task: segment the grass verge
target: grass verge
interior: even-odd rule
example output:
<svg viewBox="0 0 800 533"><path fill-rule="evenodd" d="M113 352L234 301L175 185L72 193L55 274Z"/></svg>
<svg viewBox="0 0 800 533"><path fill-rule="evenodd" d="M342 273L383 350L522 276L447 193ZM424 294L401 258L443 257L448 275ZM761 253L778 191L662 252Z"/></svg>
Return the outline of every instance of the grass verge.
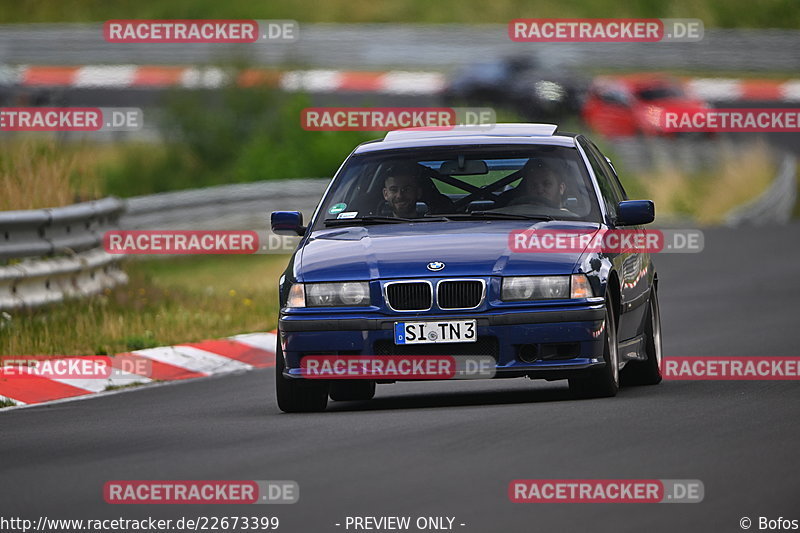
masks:
<svg viewBox="0 0 800 533"><path fill-rule="evenodd" d="M747 146L729 145L725 147L717 165L688 173L671 161L662 161L646 171L635 174L626 171L625 167L619 168L621 182L632 199L645 198L655 201L657 219L689 219L701 225L711 225L723 223L728 212L755 199L769 187L776 174L777 168L768 146L762 142ZM613 150L605 149L608 154L614 159Z"/></svg>
<svg viewBox="0 0 800 533"><path fill-rule="evenodd" d="M0 144L0 210L33 209L61 206L99 197L104 187L98 172L98 163L103 161L110 149L97 146L89 146L81 144L59 144L51 137L37 135L16 137Z"/></svg>
<svg viewBox="0 0 800 533"><path fill-rule="evenodd" d="M203 91L170 91L166 97L165 117L161 133L164 142L156 145L133 142L124 144L80 143L59 142L52 136L32 135L14 138L0 144L0 210L27 209L59 206L107 195L126 197L225 184L266 180L331 176L355 145L380 136L372 132L305 131L300 126L301 110L311 105L307 95L285 93L269 87L246 89L227 87L215 92L213 96Z"/></svg>
<svg viewBox="0 0 800 533"><path fill-rule="evenodd" d="M8 312L0 316L0 355L67 355L112 354L151 347L223 337L241 333L273 330L277 324L277 281L288 260L287 256L265 255L242 256L196 256L173 259L130 262L126 267L130 280L129 284L86 300L69 302L31 311Z"/></svg>
<svg viewBox="0 0 800 533"><path fill-rule="evenodd" d="M113 391L123 390L128 389L135 388L151 384L163 380L156 380L149 382L145 383L141 382L136 382L123 385L109 385L105 387L104 392Z"/></svg>

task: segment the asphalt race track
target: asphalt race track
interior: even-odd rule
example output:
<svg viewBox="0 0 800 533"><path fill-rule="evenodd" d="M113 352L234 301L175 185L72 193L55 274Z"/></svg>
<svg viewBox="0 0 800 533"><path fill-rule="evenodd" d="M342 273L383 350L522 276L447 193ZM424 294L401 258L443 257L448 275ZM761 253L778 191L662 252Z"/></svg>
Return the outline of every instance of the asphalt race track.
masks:
<svg viewBox="0 0 800 533"><path fill-rule="evenodd" d="M653 387L623 389L615 399L571 401L564 382L502 381L421 383L379 386L375 401L335 403L323 414L289 415L280 413L274 403L272 368L244 374L147 388L99 398L0 412L0 504L4 516L64 518L123 518L278 515L282 532L343 532L345 516L455 516L456 531L491 533L550 531L740 531L739 518L761 516L799 518L800 472L797 443L800 439L800 382L714 382L672 381ZM779 227L707 230L703 253L663 255L657 258L666 356L738 356L797 355L800 223ZM269 506L109 505L102 498L104 482L127 479L226 479L297 480L301 490L298 504ZM700 479L705 484L705 501L694 504L511 504L507 495L509 481L520 478Z"/></svg>

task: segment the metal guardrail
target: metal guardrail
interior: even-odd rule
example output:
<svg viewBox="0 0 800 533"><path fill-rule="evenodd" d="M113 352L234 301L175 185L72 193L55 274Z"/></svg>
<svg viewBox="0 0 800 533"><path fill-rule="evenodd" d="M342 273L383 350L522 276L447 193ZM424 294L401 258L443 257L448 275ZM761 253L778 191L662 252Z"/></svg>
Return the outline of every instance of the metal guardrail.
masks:
<svg viewBox="0 0 800 533"><path fill-rule="evenodd" d="M282 180L218 186L192 190L163 193L127 199L127 209L119 224L124 229L155 229L159 228L182 229L247 229L264 230L269 227L269 213L275 210L297 210L303 212L305 221L309 219L330 182L330 178Z"/></svg>
<svg viewBox="0 0 800 533"><path fill-rule="evenodd" d="M0 309L30 308L74 298L96 294L107 288L126 283L128 279L126 274L119 268L118 261L120 257L108 254L103 249L93 249L73 256L23 262L18 264L0 267Z"/></svg>
<svg viewBox="0 0 800 533"><path fill-rule="evenodd" d="M786 223L791 219L797 198L797 161L794 155L787 154L783 159L777 176L768 189L753 201L731 211L726 217L726 225L731 226L748 225L782 224Z"/></svg>
<svg viewBox="0 0 800 533"><path fill-rule="evenodd" d="M36 257L72 252L86 251L99 246L106 230L116 226L119 218L125 208L125 203L119 199L110 197L104 199L55 208L17 211L0 211L0 259Z"/></svg>
<svg viewBox="0 0 800 533"><path fill-rule="evenodd" d="M127 281L127 277L117 264L120 257L107 254L100 248L103 235L107 230L118 227L119 218L125 208L124 202L116 198L107 198L97 201L81 203L59 208L0 212L0 261L22 261L0 266L0 309L14 309L22 307L33 307L74 297L93 294Z"/></svg>
<svg viewBox="0 0 800 533"><path fill-rule="evenodd" d="M75 297L88 296L128 281L118 262L124 256L107 254L101 247L104 232L113 229L268 229L270 211L285 209L299 210L310 218L330 179L300 179L229 185L135 197L125 200L110 198L51 209L0 212L0 262L11 260L11 264L0 266L0 310L34 307Z"/></svg>
<svg viewBox="0 0 800 533"><path fill-rule="evenodd" d="M256 65L370 69L401 68L455 68L485 58L516 54L535 54L557 66L621 68L731 70L795 70L800 62L800 31L793 29L707 29L701 42L641 43L524 43L510 41L506 24L348 24L302 23L297 41L262 44L243 44L177 43L166 46L158 43L135 43L111 46L102 39L102 24L0 24L0 63L68 65L99 64L208 64L231 58L246 59Z"/></svg>

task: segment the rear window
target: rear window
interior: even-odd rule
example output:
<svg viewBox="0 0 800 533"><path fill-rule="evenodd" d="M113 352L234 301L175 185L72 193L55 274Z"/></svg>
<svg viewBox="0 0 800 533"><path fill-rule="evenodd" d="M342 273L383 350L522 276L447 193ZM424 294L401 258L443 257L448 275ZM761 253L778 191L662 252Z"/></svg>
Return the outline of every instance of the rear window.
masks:
<svg viewBox="0 0 800 533"><path fill-rule="evenodd" d="M666 85L662 86L650 87L637 91L637 96L644 101L648 101L671 98L685 98L685 93L679 86L669 86Z"/></svg>

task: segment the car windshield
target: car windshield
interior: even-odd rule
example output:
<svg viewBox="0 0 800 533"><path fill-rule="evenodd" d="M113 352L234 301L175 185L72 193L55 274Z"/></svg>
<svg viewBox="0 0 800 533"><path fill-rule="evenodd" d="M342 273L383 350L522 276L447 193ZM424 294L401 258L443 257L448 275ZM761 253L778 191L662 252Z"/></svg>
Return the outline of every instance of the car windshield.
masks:
<svg viewBox="0 0 800 533"><path fill-rule="evenodd" d="M650 87L638 90L637 94L639 98L645 101L649 101L672 98L681 98L685 97L685 93L680 87L671 85L664 85L662 86Z"/></svg>
<svg viewBox="0 0 800 533"><path fill-rule="evenodd" d="M353 156L340 171L324 199L314 226L315 230L335 226L423 222L431 223L470 219L537 219L599 221L600 217L595 194L582 159L575 148L543 145L526 145L517 147L464 146L384 151Z"/></svg>

